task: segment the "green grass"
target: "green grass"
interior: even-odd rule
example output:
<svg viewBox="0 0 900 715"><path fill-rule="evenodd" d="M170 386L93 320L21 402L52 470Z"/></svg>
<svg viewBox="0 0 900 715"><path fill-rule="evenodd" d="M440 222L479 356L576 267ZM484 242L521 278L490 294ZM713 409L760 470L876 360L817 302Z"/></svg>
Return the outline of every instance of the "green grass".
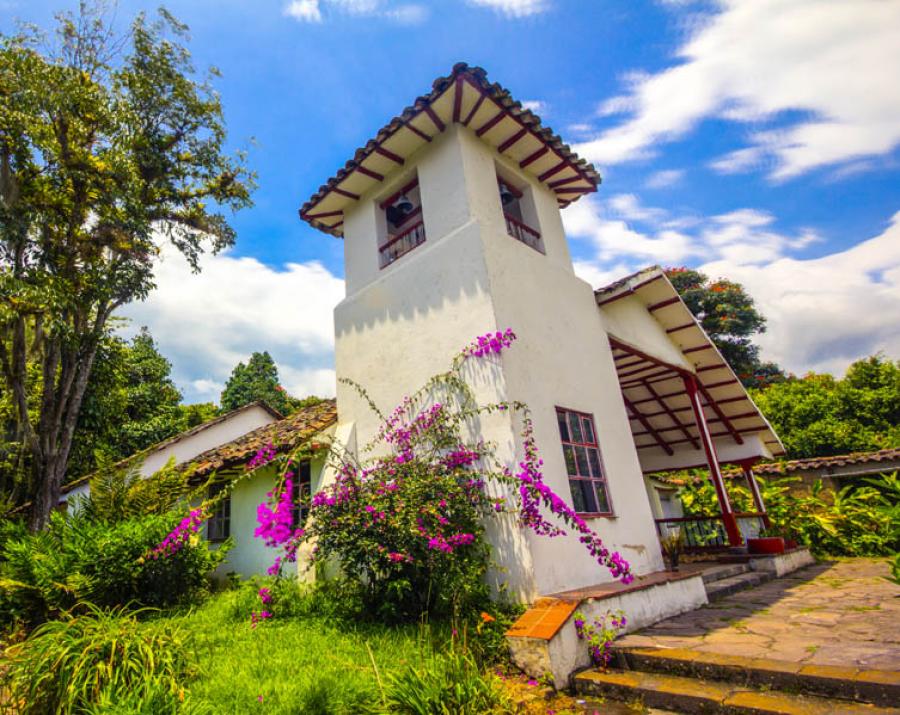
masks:
<svg viewBox="0 0 900 715"><path fill-rule="evenodd" d="M350 622L337 618L303 615L273 618L252 630L249 616L253 601L247 598L247 589L218 594L193 612L165 617L180 624L193 635L195 654L193 662L200 674L188 687L192 704L209 706L216 713L257 713L276 714L358 713L381 703L381 694L372 660L377 666L382 681L408 663L419 663L423 649L420 645L423 638L440 639L449 635L444 629L424 630L417 625L391 626Z"/></svg>

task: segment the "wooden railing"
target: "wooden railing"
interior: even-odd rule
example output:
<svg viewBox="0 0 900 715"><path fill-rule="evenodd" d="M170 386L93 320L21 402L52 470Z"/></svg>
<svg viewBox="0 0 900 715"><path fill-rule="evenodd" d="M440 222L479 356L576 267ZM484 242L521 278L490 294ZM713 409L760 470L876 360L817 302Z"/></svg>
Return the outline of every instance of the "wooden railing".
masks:
<svg viewBox="0 0 900 715"><path fill-rule="evenodd" d="M715 516L690 516L656 519L656 527L660 538L670 535L675 529L679 529L684 536L684 550L696 552L729 548L728 540L721 515ZM734 513L744 539L758 535L764 526L763 519L765 515L758 512Z"/></svg>
<svg viewBox="0 0 900 715"><path fill-rule="evenodd" d="M507 213L504 214L508 234L532 248L542 253L544 252L541 242L541 234L525 224Z"/></svg>
<svg viewBox="0 0 900 715"><path fill-rule="evenodd" d="M380 267L383 268L391 264L399 258L424 242L426 237L423 221L419 221L407 228L403 232L388 237L387 241L379 247Z"/></svg>

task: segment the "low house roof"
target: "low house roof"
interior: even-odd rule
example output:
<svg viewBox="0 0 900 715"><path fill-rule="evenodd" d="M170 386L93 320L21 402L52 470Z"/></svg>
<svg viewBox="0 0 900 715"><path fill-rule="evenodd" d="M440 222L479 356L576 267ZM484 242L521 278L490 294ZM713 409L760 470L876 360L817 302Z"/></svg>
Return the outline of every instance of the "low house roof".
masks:
<svg viewBox="0 0 900 715"><path fill-rule="evenodd" d="M900 446L876 451L854 453L843 455L793 460L782 462L773 462L755 465L752 470L758 475L783 475L798 471L816 470L853 465L874 465L884 462L893 462L900 461Z"/></svg>
<svg viewBox="0 0 900 715"><path fill-rule="evenodd" d="M283 420L284 416L279 412L262 401L254 401L223 414L155 444L135 454L129 456L114 464L113 468L121 467L138 458L145 457L198 434L214 426L227 421L253 408L260 408L267 412L276 420ZM74 488L89 482L96 474L91 473L66 484L62 487L61 494L66 494Z"/></svg>
<svg viewBox="0 0 900 715"><path fill-rule="evenodd" d="M744 435L760 434L771 454L777 456L786 453L783 445L766 418L752 400L739 379L683 300L660 266L651 266L595 291L596 303L602 308L624 298L633 296L640 300L691 365L692 370L665 363L610 335L617 373L638 450L657 450L671 455L679 445L688 444L699 449L699 433L694 421L683 378L688 371L696 379L711 437L731 440L742 445Z"/></svg>
<svg viewBox="0 0 900 715"><path fill-rule="evenodd" d="M419 97L383 127L332 177L314 193L299 211L300 217L315 228L338 237L343 235L343 214L346 209L400 168L412 154L426 145L453 123L471 127L479 137L540 181L556 194L559 206L565 207L587 193L595 192L601 177L590 163L580 157L552 130L543 126L539 117L516 100L500 84L488 82L485 69L458 62L448 76L436 78L428 94Z"/></svg>
<svg viewBox="0 0 900 715"><path fill-rule="evenodd" d="M337 408L335 399L329 399L297 411L286 418L254 430L234 440L202 453L184 465L185 469L191 468L191 476L202 477L207 476L213 472L243 466L263 448L271 444L279 454L287 452L297 447L314 435L334 425L337 421Z"/></svg>

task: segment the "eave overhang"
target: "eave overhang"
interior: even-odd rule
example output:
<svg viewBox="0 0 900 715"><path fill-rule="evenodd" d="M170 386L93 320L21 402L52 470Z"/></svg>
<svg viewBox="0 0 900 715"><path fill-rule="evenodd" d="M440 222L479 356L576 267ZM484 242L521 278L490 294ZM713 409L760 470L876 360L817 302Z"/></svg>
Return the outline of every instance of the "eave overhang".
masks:
<svg viewBox="0 0 900 715"><path fill-rule="evenodd" d="M561 209L585 194L595 192L600 182L600 175L591 164L580 157L552 130L543 126L539 117L513 98L500 84L488 82L485 70L459 62L448 76L435 79L430 93L419 97L389 122L304 204L299 211L300 217L314 227L335 236L342 237L344 211L402 167L414 153L431 142L453 123L472 128L479 137L554 193Z"/></svg>

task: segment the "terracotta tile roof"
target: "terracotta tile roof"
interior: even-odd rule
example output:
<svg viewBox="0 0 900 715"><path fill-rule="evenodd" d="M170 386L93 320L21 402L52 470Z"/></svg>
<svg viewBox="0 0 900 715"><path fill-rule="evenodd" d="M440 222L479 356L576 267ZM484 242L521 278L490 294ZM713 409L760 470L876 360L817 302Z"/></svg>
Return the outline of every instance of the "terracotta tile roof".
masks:
<svg viewBox="0 0 900 715"><path fill-rule="evenodd" d="M256 429L230 442L198 455L190 464L185 464L184 468L194 465L193 476L206 476L215 471L244 465L248 461L262 448L272 443L279 453L290 451L317 433L323 431L337 422L336 400L331 399L300 410L284 419Z"/></svg>
<svg viewBox="0 0 900 715"><path fill-rule="evenodd" d="M500 84L488 82L485 69L458 62L448 76L436 78L428 94L419 97L385 125L332 177L314 193L299 211L301 218L320 230L339 237L343 235L343 212L364 194L381 184L389 174L401 171L405 159L424 146L454 122L471 127L481 139L494 147L555 192L559 204L564 207L584 194L596 191L601 177L593 165L581 158L552 130L543 126L539 117L516 100Z"/></svg>
<svg viewBox="0 0 900 715"><path fill-rule="evenodd" d="M785 474L796 471L824 469L830 467L839 467L857 464L866 464L900 460L900 446L876 451L807 459L801 459L783 462L775 462L756 465L753 469L754 473L760 475L770 475Z"/></svg>

